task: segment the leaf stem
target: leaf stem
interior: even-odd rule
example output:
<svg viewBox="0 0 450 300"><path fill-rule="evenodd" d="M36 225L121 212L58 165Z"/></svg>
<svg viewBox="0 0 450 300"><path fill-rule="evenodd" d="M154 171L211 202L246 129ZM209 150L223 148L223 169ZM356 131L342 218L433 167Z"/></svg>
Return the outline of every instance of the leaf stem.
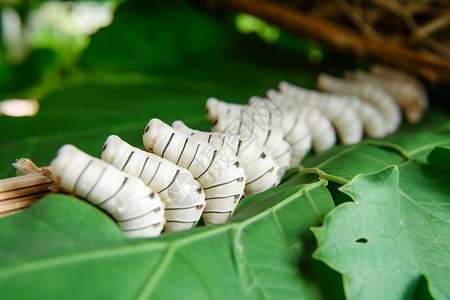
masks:
<svg viewBox="0 0 450 300"><path fill-rule="evenodd" d="M306 169L302 169L297 173L300 174L317 174L321 179L325 180L325 184L327 184L326 180L327 181L331 181L342 185L348 184L349 180L333 175L328 174L318 168L304 168Z"/></svg>

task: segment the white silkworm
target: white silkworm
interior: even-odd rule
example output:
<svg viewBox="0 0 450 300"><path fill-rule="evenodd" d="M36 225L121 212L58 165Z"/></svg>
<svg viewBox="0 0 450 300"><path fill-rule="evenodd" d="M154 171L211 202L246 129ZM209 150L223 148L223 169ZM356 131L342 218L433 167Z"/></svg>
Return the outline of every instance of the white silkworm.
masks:
<svg viewBox="0 0 450 300"><path fill-rule="evenodd" d="M307 127L312 139L312 148L317 152L321 152L326 150L333 146L336 142L336 136L334 128L328 118L317 109L311 106L303 105L295 107L289 107L288 110L286 105L288 101L272 101L271 97L268 97L266 105L277 105L283 112L283 116L292 121L296 119L303 120ZM261 101L262 98L251 98L250 102L257 100ZM278 121L284 123L285 119ZM295 131L295 127L291 130ZM278 100L282 99L274 99Z"/></svg>
<svg viewBox="0 0 450 300"><path fill-rule="evenodd" d="M380 138L385 136L387 132L383 115L371 104L353 96L332 94L303 88L294 85L284 81L279 84L280 92L287 97L289 101L283 101L288 109L295 109L295 106L303 103L309 105L316 107L326 115L335 125L340 139L343 144L353 144L359 142L362 138L363 131L361 125L369 137Z"/></svg>
<svg viewBox="0 0 450 300"><path fill-rule="evenodd" d="M267 96L276 103L285 107L286 109L295 111L300 107L307 105L313 106L322 112L334 125L338 136L341 143L345 145L357 143L361 141L363 134L363 124L361 119L353 107L347 102L342 100L342 98L323 93L317 91L309 90L296 86L284 81L278 84L280 92L273 90L267 91Z"/></svg>
<svg viewBox="0 0 450 300"><path fill-rule="evenodd" d="M184 230L194 227L200 218L206 204L204 191L199 182L194 179L192 174L187 170L176 165L167 160L156 155L139 149L128 144L115 135L112 135L107 138L102 150L102 159L128 174L138 177L144 181L153 191L156 191L165 204L165 213L166 223L164 227L164 232L172 232Z"/></svg>
<svg viewBox="0 0 450 300"><path fill-rule="evenodd" d="M249 138L242 138L239 136L232 136L224 133L212 132L204 132L192 129L188 127L181 121L176 121L171 125L174 129L192 137L207 142L217 149L221 148L225 148L235 154L244 170L247 178L245 186L245 194L249 195L261 192L277 185L281 178L277 173L279 167L275 160L264 152L263 148L256 140Z"/></svg>
<svg viewBox="0 0 450 300"><path fill-rule="evenodd" d="M216 132L222 132L232 136L237 135L243 138L255 139L258 143L262 145L264 150L277 162L279 166L278 173L281 178L290 164L291 151L289 143L284 140L281 129L263 127L258 123L252 122L248 114L242 112L241 105L231 103L225 107L221 104L224 102L218 100L215 98L209 98L206 103L207 119L214 123L212 130ZM219 112L223 113L219 119Z"/></svg>
<svg viewBox="0 0 450 300"><path fill-rule="evenodd" d="M369 102L377 108L384 117L387 129L387 133L392 133L397 130L401 123L401 111L397 104L392 97L381 89L373 85L352 80L338 78L323 73L319 75L317 82L319 89L329 92L348 95L356 96L365 101Z"/></svg>
<svg viewBox="0 0 450 300"><path fill-rule="evenodd" d="M244 137L252 136L254 133L254 128L259 128L264 131L277 129L281 130L283 137L289 144L291 153L290 162L290 166L295 166L299 164L301 160L311 148L311 137L307 127L304 122L295 115L291 114L283 114L280 109L264 99L257 97L251 97L249 105L243 105L233 104L217 100L212 101L210 98L207 103L207 107L215 106L219 107L213 110L219 112L219 116L218 121L213 128L214 131L227 132L234 129L236 121L236 117L239 125L236 133Z"/></svg>
<svg viewBox="0 0 450 300"><path fill-rule="evenodd" d="M308 127L303 118L298 117L300 115L289 112L286 112L282 110L272 102L266 98L254 96L249 99L249 104L244 109L253 115L254 120L271 128L280 128L283 134L284 139L288 142L291 148L291 159L290 166L293 167L298 165L306 154L310 151L312 144L312 138Z"/></svg>
<svg viewBox="0 0 450 300"><path fill-rule="evenodd" d="M62 188L83 198L102 209L113 217L126 236L133 238L158 236L161 232L165 223L164 212L164 203L157 194L140 179L127 174L99 159L91 156L71 145L65 145L60 148L56 157L51 163L52 174L55 181L59 183Z"/></svg>
<svg viewBox="0 0 450 300"><path fill-rule="evenodd" d="M411 123L417 123L422 117L428 105L428 100L424 89L420 84L402 77L393 75L383 76L385 72L381 70L381 75L377 75L357 70L349 72L345 72L345 77L351 79L371 84L381 88L391 95L395 101L399 104L404 113L406 120Z"/></svg>
<svg viewBox="0 0 450 300"><path fill-rule="evenodd" d="M226 222L229 218L242 197L244 193L245 183L246 179L244 169L239 164L235 156L230 157L228 153L221 149L215 149L206 142L199 141L193 138L175 130L165 123L158 119L151 119L145 129L143 137L144 146L148 150L191 172L196 180L200 182L204 190L205 194L206 206L203 212L203 218L206 225L221 223Z"/></svg>

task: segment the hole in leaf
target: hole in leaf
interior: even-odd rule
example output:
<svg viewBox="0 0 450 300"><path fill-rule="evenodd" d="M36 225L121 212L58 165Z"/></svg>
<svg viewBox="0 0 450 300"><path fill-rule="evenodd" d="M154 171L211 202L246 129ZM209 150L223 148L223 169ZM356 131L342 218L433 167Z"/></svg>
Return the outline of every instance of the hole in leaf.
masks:
<svg viewBox="0 0 450 300"><path fill-rule="evenodd" d="M364 244L368 243L368 239L364 238L358 238L358 239L354 241L357 243Z"/></svg>

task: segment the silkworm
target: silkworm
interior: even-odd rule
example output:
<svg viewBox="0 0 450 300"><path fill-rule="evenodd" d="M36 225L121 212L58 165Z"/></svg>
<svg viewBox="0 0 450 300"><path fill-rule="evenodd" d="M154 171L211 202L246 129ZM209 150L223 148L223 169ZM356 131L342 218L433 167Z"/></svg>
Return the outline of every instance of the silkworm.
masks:
<svg viewBox="0 0 450 300"><path fill-rule="evenodd" d="M420 81L419 81L417 77L414 76L409 73L384 65L378 64L373 64L370 68L370 73L371 73L376 76L382 77L388 79L390 79L401 82L406 83L420 87L420 89L424 90L424 88Z"/></svg>
<svg viewBox="0 0 450 300"><path fill-rule="evenodd" d="M287 112L282 110L271 101L266 98L262 98L257 96L254 96L249 99L249 104L244 108L254 115L254 119L258 122L265 124L271 128L280 128L283 133L283 137L289 144L291 148L291 160L290 165L291 167L299 165L299 164L304 157L310 150L312 146L312 137L308 127L305 122L305 119L299 117L299 115L291 112Z"/></svg>
<svg viewBox="0 0 450 300"><path fill-rule="evenodd" d="M293 107L286 106L288 100L284 99L282 101L275 101L282 99L276 99L274 101L269 97L264 101L268 101L269 105L276 105L283 111L283 115L292 120L294 114L296 119L304 121L311 136L312 142L312 147L315 152L321 152L326 150L333 146L336 142L336 133L329 119L317 109L311 106L304 105ZM250 103L256 99L263 99L261 98L250 98ZM291 130L295 131L295 128Z"/></svg>
<svg viewBox="0 0 450 300"><path fill-rule="evenodd" d="M289 143L285 141L281 129L264 127L257 123L249 120L250 116L246 112L242 113L241 105L231 103L225 107L222 104L222 102L215 98L209 98L206 103L206 110L208 120L214 123L212 131L225 133L229 135L237 135L243 138L253 139L263 146L263 148L278 164L279 168L277 174L282 177L290 164L291 152ZM222 112L221 118L219 118L219 112Z"/></svg>
<svg viewBox="0 0 450 300"><path fill-rule="evenodd" d="M266 93L269 98L276 103L283 105L286 109L294 111L305 105L310 105L320 110L333 124L336 130L338 136L341 143L345 145L358 143L362 139L363 133L363 124L361 119L358 115L354 108L347 103L336 97L315 91L304 89L284 81L279 83L278 87L280 92L273 90L268 90Z"/></svg>
<svg viewBox="0 0 450 300"><path fill-rule="evenodd" d="M240 164L244 169L247 179L245 185L245 194L250 195L261 192L277 185L282 178L277 174L279 167L275 160L270 156L266 154L262 147L256 140L248 138L242 138L236 135L232 136L224 133L212 132L204 132L192 129L188 127L181 121L175 121L171 126L176 130L208 143L217 149L223 148L227 149L236 155Z"/></svg>
<svg viewBox="0 0 450 300"><path fill-rule="evenodd" d="M384 117L386 125L387 133L392 133L397 130L401 123L401 112L399 107L392 97L381 89L375 86L357 81L338 78L323 73L318 76L317 84L319 89L329 92L356 96L365 101L369 102L377 108Z"/></svg>
<svg viewBox="0 0 450 300"><path fill-rule="evenodd" d="M213 128L213 131L225 132L239 135L243 137L251 137L258 134L265 138L267 130L280 130L284 139L287 143L291 153L289 166L296 166L311 148L311 137L309 133L308 128L303 121L299 119L294 115L283 114L279 108L270 107L266 101L259 98L252 98L250 104L246 105L241 105L229 103L215 99L209 99L207 103L208 112L212 106L216 106L216 108L211 110L220 112L217 120ZM269 153L277 149L268 149ZM272 157L277 157L272 152ZM274 147L282 146L279 144Z"/></svg>
<svg viewBox="0 0 450 300"><path fill-rule="evenodd" d="M378 138L386 136L387 132L383 115L371 104L362 100L357 97L345 95L340 95L316 91L307 89L282 81L279 85L280 92L287 97L289 101L283 101L288 109L293 109L301 103L316 107L328 117L334 123L342 144L353 144L362 139L363 130L369 137Z"/></svg>
<svg viewBox="0 0 450 300"><path fill-rule="evenodd" d="M164 203L157 194L140 179L127 174L99 159L85 153L72 145L64 145L59 150L56 157L51 163L52 174L55 181L68 192L76 194L102 209L113 217L126 236L131 238L142 237L151 237L158 236L161 232L165 223L164 212Z"/></svg>
<svg viewBox="0 0 450 300"><path fill-rule="evenodd" d="M404 113L406 120L410 123L417 123L422 117L428 105L428 102L426 94L424 90L420 85L402 77L393 75L385 77L369 73L364 72L360 70L355 70L350 72L345 72L344 76L349 79L355 80L374 85L384 90L391 95L401 108ZM384 72L380 73L384 75Z"/></svg>
<svg viewBox="0 0 450 300"><path fill-rule="evenodd" d="M215 149L207 143L198 140L175 130L165 123L158 119L151 119L145 129L143 137L144 146L148 150L191 172L196 180L202 185L205 193L206 206L202 216L206 225L223 223L227 221L244 194L244 191L246 178L244 170L239 164L235 156L230 157L227 152L221 149Z"/></svg>
<svg viewBox="0 0 450 300"><path fill-rule="evenodd" d="M165 213L166 223L164 227L164 232L172 232L184 230L194 227L201 217L204 208L206 204L204 191L199 182L195 180L189 171L174 164L167 160L156 155L132 146L125 142L115 135L112 135L107 138L102 150L102 159L108 163L129 174L138 177L146 183L152 190L156 191L165 204Z"/></svg>

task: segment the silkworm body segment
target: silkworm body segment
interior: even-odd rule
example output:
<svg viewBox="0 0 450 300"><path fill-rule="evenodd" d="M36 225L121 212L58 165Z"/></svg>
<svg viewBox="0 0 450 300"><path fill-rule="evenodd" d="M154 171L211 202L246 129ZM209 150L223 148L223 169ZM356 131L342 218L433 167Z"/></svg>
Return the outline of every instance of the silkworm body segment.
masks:
<svg viewBox="0 0 450 300"><path fill-rule="evenodd" d="M362 100L369 102L377 108L384 117L386 125L387 132L392 133L397 130L401 123L401 113L400 109L392 97L381 89L375 86L370 84L342 79L325 74L320 74L317 81L319 89L330 92L341 94L353 95L358 97Z"/></svg>
<svg viewBox="0 0 450 300"><path fill-rule="evenodd" d="M111 135L107 139L103 147L102 154L102 159L129 174L141 178L152 190L156 191L165 203L165 213L166 223L164 228L164 232L172 232L188 229L196 225L202 214L204 208L206 204L204 191L199 182L195 180L190 172L152 153L147 152L134 147L128 144L115 135Z"/></svg>
<svg viewBox="0 0 450 300"><path fill-rule="evenodd" d="M245 194L249 195L264 191L278 184L281 178L277 173L279 166L273 158L265 153L261 145L258 144L256 140L248 138L242 138L236 135L232 136L224 133L212 132L204 132L192 129L188 127L181 121L176 121L171 125L174 129L210 144L216 149L224 148L235 154L244 170L247 178L245 188Z"/></svg>
<svg viewBox="0 0 450 300"><path fill-rule="evenodd" d="M203 212L203 218L206 225L226 222L229 218L242 197L244 192L246 178L244 170L239 164L235 156L231 157L224 151L220 149L216 149L207 143L200 141L175 130L158 119L151 119L146 128L143 137L144 145L146 149L186 169L192 173L194 177L203 187L205 194L206 206Z"/></svg>
<svg viewBox="0 0 450 300"><path fill-rule="evenodd" d="M164 203L156 193L141 180L133 176L130 176L114 167L99 159L91 156L71 145L65 145L60 148L56 157L51 163L52 173L55 180L62 188L83 198L107 212L114 218L127 237L151 237L158 236L161 232L165 223L164 212Z"/></svg>
<svg viewBox="0 0 450 300"><path fill-rule="evenodd" d="M245 139L254 140L258 143L263 146L264 151L272 157L279 165L278 174L281 178L290 164L291 156L291 149L289 143L284 138L283 132L278 128L271 128L258 122L254 122L254 116L246 111L242 109L242 105L223 102L215 98L209 98L206 103L207 109L208 119L215 124L212 129L215 132L221 132L233 136L238 136ZM221 113L219 118L219 111Z"/></svg>
<svg viewBox="0 0 450 300"><path fill-rule="evenodd" d="M270 90L266 93L270 99L289 110L298 111L301 106L311 106L316 108L330 120L334 125L341 144L353 144L357 143L362 139L363 133L363 124L357 113L346 101L342 101L343 99L315 91L309 90L296 86L282 80L278 85L280 92L274 90Z"/></svg>
<svg viewBox="0 0 450 300"><path fill-rule="evenodd" d="M406 120L411 123L417 123L422 117L428 105L428 100L422 86L412 80L408 80L401 77L391 76L387 79L384 77L358 70L354 71L345 73L346 78L366 83L371 84L384 90L389 93L402 109L404 113Z"/></svg>

